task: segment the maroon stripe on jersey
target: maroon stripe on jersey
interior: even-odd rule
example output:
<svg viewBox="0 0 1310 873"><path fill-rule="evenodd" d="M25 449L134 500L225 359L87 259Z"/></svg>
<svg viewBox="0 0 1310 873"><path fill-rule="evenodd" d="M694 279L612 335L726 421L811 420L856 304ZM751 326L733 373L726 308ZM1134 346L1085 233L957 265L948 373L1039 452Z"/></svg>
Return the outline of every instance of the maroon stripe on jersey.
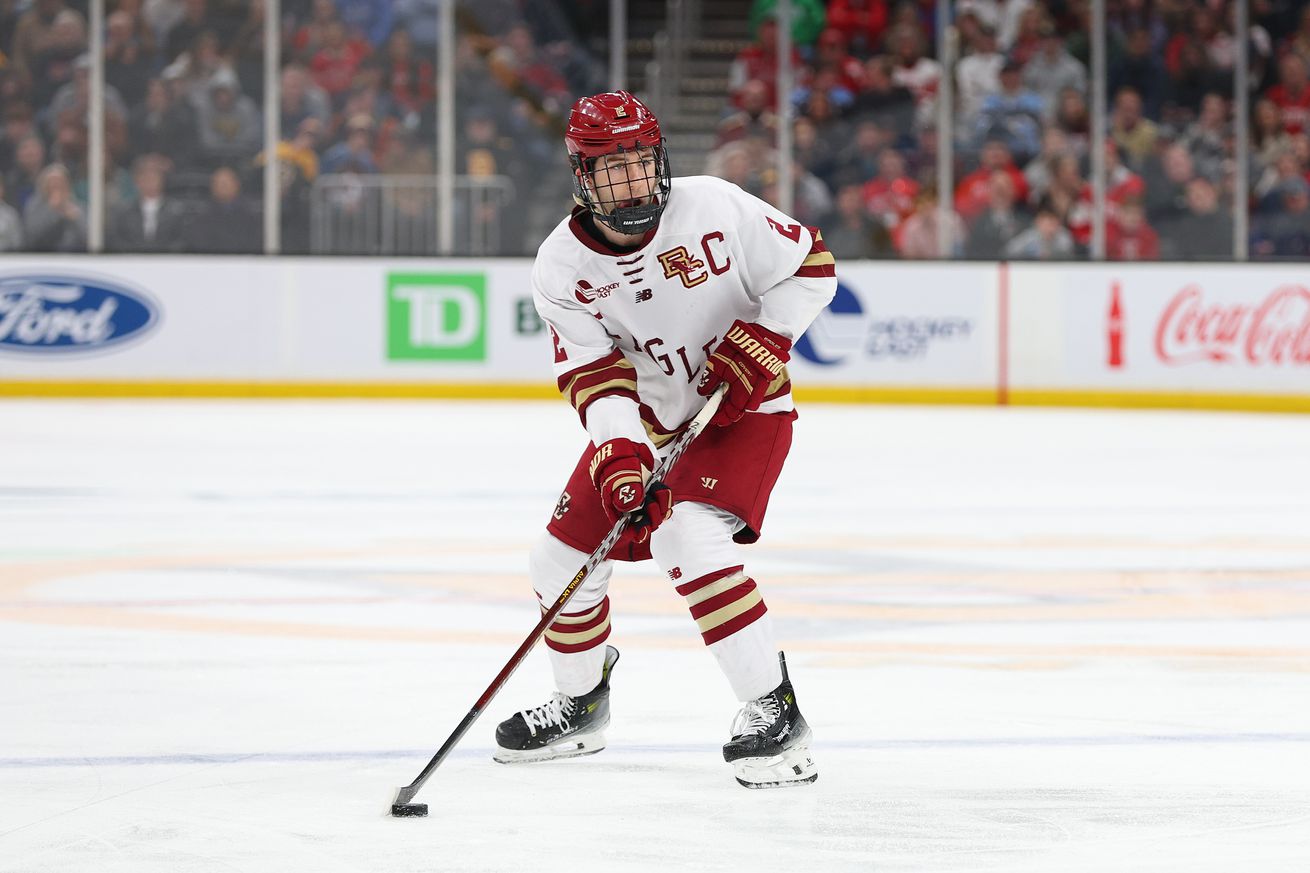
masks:
<svg viewBox="0 0 1310 873"><path fill-rule="evenodd" d="M708 645L715 643L750 625L767 613L766 605L763 600L745 612L703 634L702 635L704 643Z"/></svg>
<svg viewBox="0 0 1310 873"><path fill-rule="evenodd" d="M690 607L690 613L693 619L699 619L743 597L756 589L756 583L749 577L745 577L742 583L728 590Z"/></svg>
<svg viewBox="0 0 1310 873"><path fill-rule="evenodd" d="M797 277L806 278L816 278L835 277L835 264L825 264L813 266L802 266L793 274Z"/></svg>
<svg viewBox="0 0 1310 873"><path fill-rule="evenodd" d="M829 251L822 239L820 230L816 227L812 226L807 226L812 238L812 245L809 254L812 254Z"/></svg>
<svg viewBox="0 0 1310 873"><path fill-rule="evenodd" d="M703 588L744 569L744 565L736 565L706 575L677 586L675 590L680 595L685 597Z"/></svg>

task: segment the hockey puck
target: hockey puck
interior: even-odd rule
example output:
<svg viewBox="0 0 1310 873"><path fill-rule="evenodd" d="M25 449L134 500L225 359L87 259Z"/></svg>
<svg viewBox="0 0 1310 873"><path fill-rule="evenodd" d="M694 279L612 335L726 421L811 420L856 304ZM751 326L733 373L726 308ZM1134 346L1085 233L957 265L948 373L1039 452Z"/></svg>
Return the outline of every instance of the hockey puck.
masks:
<svg viewBox="0 0 1310 873"><path fill-rule="evenodd" d="M394 817L426 817L428 814L428 805L421 803L409 803L407 804L393 804L391 808L391 815Z"/></svg>

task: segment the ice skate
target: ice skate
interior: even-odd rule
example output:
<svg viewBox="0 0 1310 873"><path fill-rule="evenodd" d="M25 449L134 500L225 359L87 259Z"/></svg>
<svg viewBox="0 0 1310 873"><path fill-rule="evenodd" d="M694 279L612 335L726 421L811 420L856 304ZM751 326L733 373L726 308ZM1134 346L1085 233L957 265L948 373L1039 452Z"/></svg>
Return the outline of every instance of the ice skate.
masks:
<svg viewBox="0 0 1310 873"><path fill-rule="evenodd" d="M795 694L787 672L784 655L779 652L783 681L778 687L768 694L746 703L738 714L732 726L732 738L723 748L724 760L733 765L737 780L742 786L754 789L782 787L809 783L817 780L818 772L809 751L811 732L797 705Z"/></svg>
<svg viewBox="0 0 1310 873"><path fill-rule="evenodd" d="M496 734L497 750L492 757L499 763L516 763L553 760L593 754L603 749L606 743L604 732L609 723L609 682L612 669L619 657L618 649L607 645L601 681L593 690L576 698L557 692L543 705L516 713L497 727Z"/></svg>

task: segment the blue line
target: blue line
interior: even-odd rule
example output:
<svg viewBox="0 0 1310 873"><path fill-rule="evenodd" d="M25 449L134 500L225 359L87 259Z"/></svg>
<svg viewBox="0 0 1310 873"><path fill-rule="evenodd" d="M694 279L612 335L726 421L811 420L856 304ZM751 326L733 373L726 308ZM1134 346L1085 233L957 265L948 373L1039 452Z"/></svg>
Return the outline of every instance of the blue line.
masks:
<svg viewBox="0 0 1310 873"><path fill-rule="evenodd" d="M1221 745L1310 743L1310 733L1235 733L1231 734L1205 734L1038 737L954 738L816 741L815 750L875 751L882 750L973 748L1125 746L1139 745ZM308 752L195 753L125 756L0 758L0 769L93 766L130 766L249 763L312 763L352 761L423 759L431 756L433 749L400 749ZM658 745L618 745L610 747L622 754L652 755L711 752L719 750L716 744L662 744ZM475 747L451 752L451 758L483 758L491 755L490 747Z"/></svg>

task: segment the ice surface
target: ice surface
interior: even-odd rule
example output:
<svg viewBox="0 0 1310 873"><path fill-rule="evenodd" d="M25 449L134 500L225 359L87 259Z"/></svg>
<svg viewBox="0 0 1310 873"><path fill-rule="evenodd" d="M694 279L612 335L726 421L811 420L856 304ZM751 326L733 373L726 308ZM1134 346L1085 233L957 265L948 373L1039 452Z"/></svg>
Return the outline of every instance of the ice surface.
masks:
<svg viewBox="0 0 1310 873"><path fill-rule="evenodd" d="M615 672L610 749L587 759L509 767L489 760L494 722L549 693L546 659L537 651L419 796L431 817L399 821L384 816L395 787L413 779L536 620L524 559L584 441L564 403L4 402L0 413L0 872L189 873L216 871L1021 871L1227 873L1310 870L1310 417L999 409L805 407L762 541L745 555L774 616L815 742L820 781L807 788L752 793L737 787L718 752L737 707L678 597L651 566L621 567L613 582L614 641L625 655Z"/></svg>

